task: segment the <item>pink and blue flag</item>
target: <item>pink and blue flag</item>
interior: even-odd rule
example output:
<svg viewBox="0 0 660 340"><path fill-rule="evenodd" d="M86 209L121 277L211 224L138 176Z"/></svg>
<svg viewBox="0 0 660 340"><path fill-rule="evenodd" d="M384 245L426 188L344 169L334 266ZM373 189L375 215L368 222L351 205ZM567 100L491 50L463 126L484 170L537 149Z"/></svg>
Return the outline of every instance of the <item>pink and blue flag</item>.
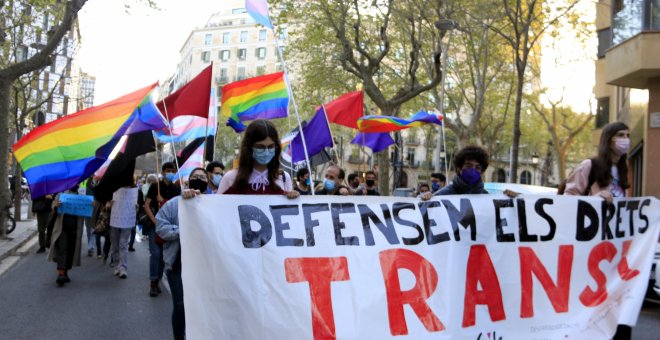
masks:
<svg viewBox="0 0 660 340"><path fill-rule="evenodd" d="M273 26L269 17L268 5L266 0L246 0L245 3L246 9L249 15L258 23L268 28L273 29Z"/></svg>
<svg viewBox="0 0 660 340"><path fill-rule="evenodd" d="M154 132L159 142L163 143L174 142L184 142L190 140L204 137L208 135L212 136L216 135L218 119L217 98L215 88L211 88L211 93L209 106L208 119L204 117L189 115L178 116L171 120L169 130L167 127Z"/></svg>
<svg viewBox="0 0 660 340"><path fill-rule="evenodd" d="M188 158L184 163L180 165L179 172L177 175L177 179L180 175L184 181L187 181L189 176L194 169L199 167L203 167L204 161L204 144L201 144Z"/></svg>

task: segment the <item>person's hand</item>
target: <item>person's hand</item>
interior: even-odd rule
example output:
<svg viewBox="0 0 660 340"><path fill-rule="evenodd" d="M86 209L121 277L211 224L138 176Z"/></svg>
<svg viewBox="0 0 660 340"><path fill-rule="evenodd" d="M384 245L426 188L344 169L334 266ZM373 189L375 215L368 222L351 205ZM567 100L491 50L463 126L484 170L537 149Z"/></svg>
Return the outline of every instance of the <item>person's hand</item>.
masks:
<svg viewBox="0 0 660 340"><path fill-rule="evenodd" d="M162 203L164 200L164 198L162 196L158 195L157 196L157 201L158 203Z"/></svg>
<svg viewBox="0 0 660 340"><path fill-rule="evenodd" d="M521 194L514 191L507 189L505 189L502 193L510 198L514 198Z"/></svg>
<svg viewBox="0 0 660 340"><path fill-rule="evenodd" d="M607 190L603 190L601 191L596 195L602 198L609 203L612 203L613 199L612 193Z"/></svg>
<svg viewBox="0 0 660 340"><path fill-rule="evenodd" d="M48 199L53 199L53 196L51 195L46 195L45 198Z"/></svg>
<svg viewBox="0 0 660 340"><path fill-rule="evenodd" d="M201 193L199 190L191 189L184 189L184 190L181 195L182 198L187 199L193 198L193 197L201 195Z"/></svg>
<svg viewBox="0 0 660 340"><path fill-rule="evenodd" d="M423 193L420 197L422 201L426 201L431 199L433 195L431 192L427 192Z"/></svg>
<svg viewBox="0 0 660 340"><path fill-rule="evenodd" d="M106 201L105 207L108 209L112 207L112 201L108 201L107 203Z"/></svg>
<svg viewBox="0 0 660 340"><path fill-rule="evenodd" d="M293 190L286 193L286 197L289 199L295 199L299 197L300 195L299 191Z"/></svg>
<svg viewBox="0 0 660 340"><path fill-rule="evenodd" d="M55 208L59 208L62 204L60 200L58 199L60 198L54 200L53 205Z"/></svg>
<svg viewBox="0 0 660 340"><path fill-rule="evenodd" d="M344 187L340 188L338 194L344 196L348 196L350 193L348 189Z"/></svg>

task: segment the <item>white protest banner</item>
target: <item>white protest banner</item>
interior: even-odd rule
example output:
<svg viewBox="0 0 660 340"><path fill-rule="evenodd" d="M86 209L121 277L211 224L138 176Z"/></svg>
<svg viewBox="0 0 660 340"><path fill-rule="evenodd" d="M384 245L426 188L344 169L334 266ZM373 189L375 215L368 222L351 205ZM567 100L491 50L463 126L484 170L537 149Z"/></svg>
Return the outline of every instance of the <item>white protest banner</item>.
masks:
<svg viewBox="0 0 660 340"><path fill-rule="evenodd" d="M93 212L93 197L91 196L72 194L63 193L59 195L59 199L61 203L57 210L58 214L67 214L71 215L87 217L91 217Z"/></svg>
<svg viewBox="0 0 660 340"><path fill-rule="evenodd" d="M137 188L120 188L113 193L112 205L110 217L110 226L118 228L131 228L135 226L136 222L136 208L138 195Z"/></svg>
<svg viewBox="0 0 660 340"><path fill-rule="evenodd" d="M353 339L606 339L612 337L618 324L635 325L647 286L660 224L660 202L655 198L616 199L611 206L597 197L527 196L515 199L491 195L435 197L426 203L413 198L375 197L304 196L291 201L282 196L250 196L212 195L180 201L179 215L187 339Z"/></svg>

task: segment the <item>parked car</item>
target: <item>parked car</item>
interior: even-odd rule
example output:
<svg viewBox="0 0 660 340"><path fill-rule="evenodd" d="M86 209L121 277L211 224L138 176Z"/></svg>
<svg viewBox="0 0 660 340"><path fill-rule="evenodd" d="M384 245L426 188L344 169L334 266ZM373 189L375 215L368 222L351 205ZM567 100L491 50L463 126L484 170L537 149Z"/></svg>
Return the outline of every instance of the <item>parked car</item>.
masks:
<svg viewBox="0 0 660 340"><path fill-rule="evenodd" d="M484 185L485 190L492 194L502 194L506 189L522 194L554 195L558 194L557 193L557 189L555 188L541 186L529 185L510 183L505 183L485 182Z"/></svg>

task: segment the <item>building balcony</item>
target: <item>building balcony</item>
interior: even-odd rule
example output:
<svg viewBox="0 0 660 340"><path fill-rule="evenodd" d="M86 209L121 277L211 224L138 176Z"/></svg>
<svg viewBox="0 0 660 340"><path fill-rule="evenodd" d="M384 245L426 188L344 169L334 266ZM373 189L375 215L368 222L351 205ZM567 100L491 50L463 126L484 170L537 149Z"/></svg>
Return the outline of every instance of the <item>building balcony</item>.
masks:
<svg viewBox="0 0 660 340"><path fill-rule="evenodd" d="M227 84L229 82L229 78L225 76L220 76L216 77L216 84L220 85Z"/></svg>
<svg viewBox="0 0 660 340"><path fill-rule="evenodd" d="M613 85L634 88L645 89L649 79L660 76L660 43L660 31L645 31L638 34L621 43L610 48L606 53L606 80L608 84Z"/></svg>

